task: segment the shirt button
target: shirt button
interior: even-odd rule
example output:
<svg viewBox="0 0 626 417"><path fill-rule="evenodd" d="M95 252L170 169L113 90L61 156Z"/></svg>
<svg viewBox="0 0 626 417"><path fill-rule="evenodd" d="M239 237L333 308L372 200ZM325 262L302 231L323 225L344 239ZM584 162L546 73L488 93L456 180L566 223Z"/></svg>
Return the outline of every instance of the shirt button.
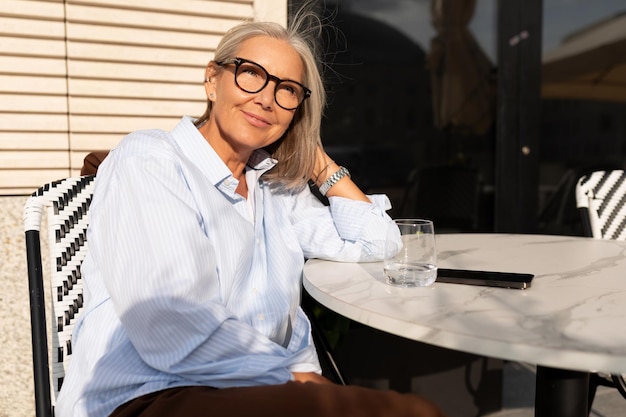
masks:
<svg viewBox="0 0 626 417"><path fill-rule="evenodd" d="M225 186L229 186L231 184L231 180L230 179L226 179L224 182L224 183Z"/></svg>
<svg viewBox="0 0 626 417"><path fill-rule="evenodd" d="M262 314L258 314L257 317L259 320L264 320L264 315Z"/></svg>
<svg viewBox="0 0 626 417"><path fill-rule="evenodd" d="M256 239L256 243L258 246L261 242L259 238Z"/></svg>

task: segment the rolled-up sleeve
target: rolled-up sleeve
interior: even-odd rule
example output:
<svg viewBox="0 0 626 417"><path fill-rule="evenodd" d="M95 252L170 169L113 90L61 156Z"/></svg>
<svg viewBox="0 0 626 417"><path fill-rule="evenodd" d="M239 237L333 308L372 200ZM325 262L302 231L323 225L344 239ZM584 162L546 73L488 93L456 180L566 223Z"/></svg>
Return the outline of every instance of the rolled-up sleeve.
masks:
<svg viewBox="0 0 626 417"><path fill-rule="evenodd" d="M325 206L317 201L307 188L302 192L292 210L291 219L306 258L317 258L337 261L354 262L364 262L379 261L383 259L385 240L390 227L394 227L393 221L386 212L391 206L389 199L384 195L376 195L368 196L371 203L357 201L335 196L329 199L330 205Z"/></svg>

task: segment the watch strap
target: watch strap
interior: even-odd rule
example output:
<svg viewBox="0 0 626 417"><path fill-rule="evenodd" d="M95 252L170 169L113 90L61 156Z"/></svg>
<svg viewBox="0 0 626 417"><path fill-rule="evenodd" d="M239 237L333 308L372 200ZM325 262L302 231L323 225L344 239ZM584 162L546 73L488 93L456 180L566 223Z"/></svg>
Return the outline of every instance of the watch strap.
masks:
<svg viewBox="0 0 626 417"><path fill-rule="evenodd" d="M330 176L319 188L320 193L325 196L332 186L333 186L341 179L346 176L350 177L350 173L349 173L348 169L342 166L339 170Z"/></svg>

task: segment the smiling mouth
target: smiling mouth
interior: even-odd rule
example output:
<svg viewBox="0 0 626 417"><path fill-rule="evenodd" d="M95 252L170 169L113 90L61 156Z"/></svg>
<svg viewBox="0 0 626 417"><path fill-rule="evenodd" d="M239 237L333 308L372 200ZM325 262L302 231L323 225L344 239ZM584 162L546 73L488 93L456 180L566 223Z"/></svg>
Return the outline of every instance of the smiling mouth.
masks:
<svg viewBox="0 0 626 417"><path fill-rule="evenodd" d="M256 126L269 126L270 124L268 121L253 114L244 111L243 113L250 122L251 123Z"/></svg>

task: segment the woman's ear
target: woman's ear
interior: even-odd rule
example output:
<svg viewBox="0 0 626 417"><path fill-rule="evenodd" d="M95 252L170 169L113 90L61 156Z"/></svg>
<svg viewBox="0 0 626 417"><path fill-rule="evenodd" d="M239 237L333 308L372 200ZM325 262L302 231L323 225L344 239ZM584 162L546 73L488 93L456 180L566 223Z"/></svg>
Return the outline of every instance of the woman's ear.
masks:
<svg viewBox="0 0 626 417"><path fill-rule="evenodd" d="M216 97L216 82L217 70L214 62L210 62L207 67L205 73L205 80L204 84L207 97L210 101L214 101Z"/></svg>

